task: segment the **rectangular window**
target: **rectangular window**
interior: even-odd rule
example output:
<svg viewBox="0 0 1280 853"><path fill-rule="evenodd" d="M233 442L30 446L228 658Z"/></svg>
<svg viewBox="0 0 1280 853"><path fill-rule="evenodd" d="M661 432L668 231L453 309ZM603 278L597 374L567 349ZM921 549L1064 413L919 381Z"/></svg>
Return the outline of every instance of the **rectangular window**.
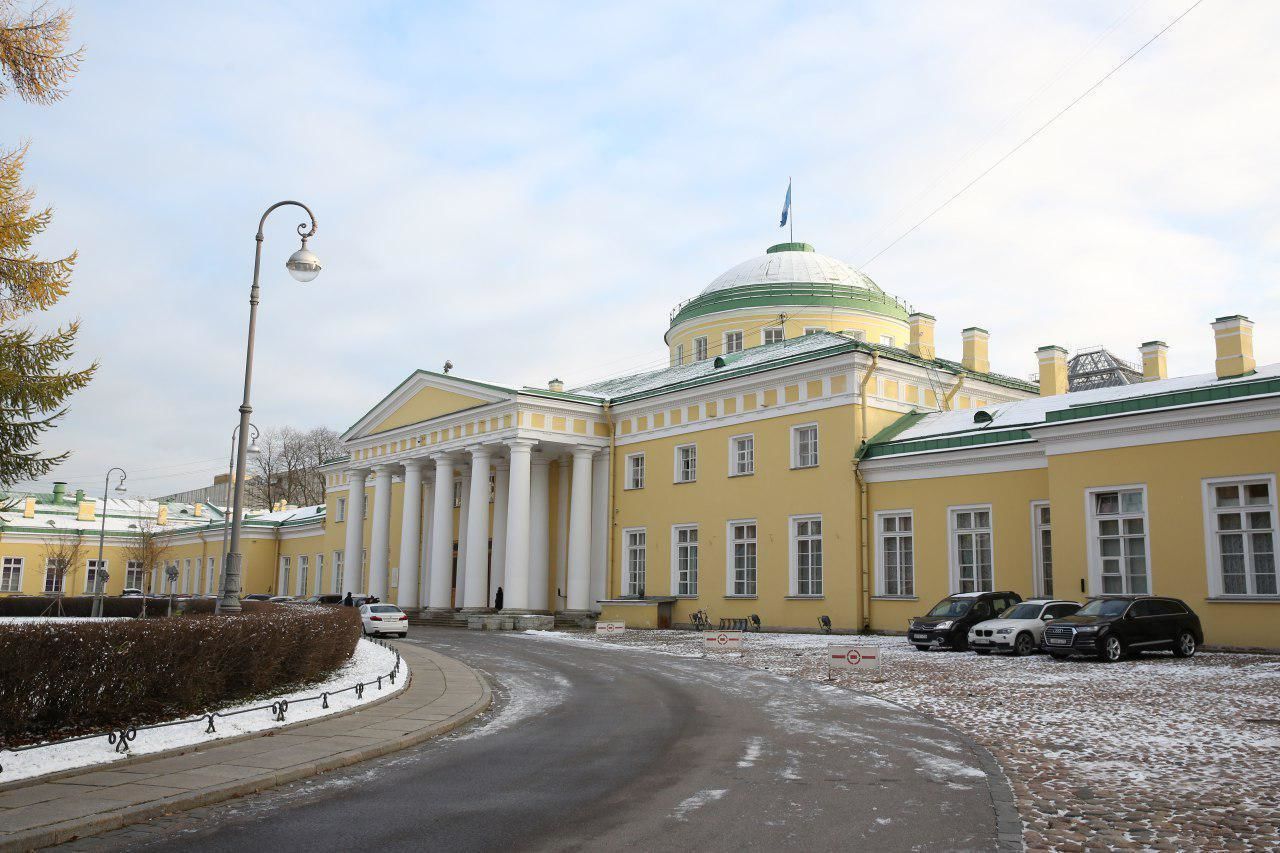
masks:
<svg viewBox="0 0 1280 853"><path fill-rule="evenodd" d="M298 558L298 567L297 590L297 595L305 595L308 589L309 571L309 556L301 554Z"/></svg>
<svg viewBox="0 0 1280 853"><path fill-rule="evenodd" d="M192 577L192 559L186 558L183 563L181 582L181 592L188 595L191 591Z"/></svg>
<svg viewBox="0 0 1280 853"><path fill-rule="evenodd" d="M684 344L682 343L676 345L674 358L675 366L681 366L684 362Z"/></svg>
<svg viewBox="0 0 1280 853"><path fill-rule="evenodd" d="M210 556L207 561L207 571L205 595L213 595L215 592L216 580L218 576L217 562L217 558Z"/></svg>
<svg viewBox="0 0 1280 853"><path fill-rule="evenodd" d="M913 513L909 511L877 512L877 534L879 538L878 556L880 563L880 581L879 594L887 596L914 596L914 542Z"/></svg>
<svg viewBox="0 0 1280 853"><path fill-rule="evenodd" d="M863 330L850 330L847 332L855 341L866 341L866 332Z"/></svg>
<svg viewBox="0 0 1280 853"><path fill-rule="evenodd" d="M896 344L895 338L890 335L882 335L880 338L880 344L884 346L890 347L894 347Z"/></svg>
<svg viewBox="0 0 1280 853"><path fill-rule="evenodd" d="M952 536L951 547L953 586L956 592L993 591L993 561L991 511L989 506L988 507L952 508L950 514Z"/></svg>
<svg viewBox="0 0 1280 853"><path fill-rule="evenodd" d="M364 495L362 501L362 519L366 520L369 518L370 506L371 501L368 495Z"/></svg>
<svg viewBox="0 0 1280 853"><path fill-rule="evenodd" d="M743 435L730 438L730 459L729 470L731 476L741 476L754 474L754 435Z"/></svg>
<svg viewBox="0 0 1280 853"><path fill-rule="evenodd" d="M459 508L462 506L463 494L463 484L461 480L455 480L453 483L453 508Z"/></svg>
<svg viewBox="0 0 1280 853"><path fill-rule="evenodd" d="M694 338L694 357L695 361L705 361L708 357L708 340L706 336Z"/></svg>
<svg viewBox="0 0 1280 853"><path fill-rule="evenodd" d="M126 566L125 587L136 589L143 589L144 579L144 572L142 562L137 560L128 560Z"/></svg>
<svg viewBox="0 0 1280 853"><path fill-rule="evenodd" d="M1096 564L1102 592L1106 594L1148 594L1151 587L1148 569L1145 499L1145 490L1139 487L1131 488L1093 491L1089 493L1089 506L1091 515L1094 544L1092 555Z"/></svg>
<svg viewBox="0 0 1280 853"><path fill-rule="evenodd" d="M784 328L765 328L762 333L762 342L766 345L778 343L784 341Z"/></svg>
<svg viewBox="0 0 1280 853"><path fill-rule="evenodd" d="M290 587L291 571L291 557L287 556L282 556L280 560L280 574L278 580L276 595L286 595L287 591Z"/></svg>
<svg viewBox="0 0 1280 853"><path fill-rule="evenodd" d="M723 344L723 354L728 354L740 352L743 348L743 331L732 331L724 333Z"/></svg>
<svg viewBox="0 0 1280 853"><path fill-rule="evenodd" d="M792 517L792 583L793 595L802 596L821 596L823 592L823 560L822 521L820 516Z"/></svg>
<svg viewBox="0 0 1280 853"><path fill-rule="evenodd" d="M796 426L792 430L792 468L799 468L816 467L819 463L818 440L818 428L816 424Z"/></svg>
<svg viewBox="0 0 1280 853"><path fill-rule="evenodd" d="M1050 598L1053 596L1053 575L1051 514L1048 502L1032 502L1033 565L1035 573L1034 586L1039 595Z"/></svg>
<svg viewBox="0 0 1280 853"><path fill-rule="evenodd" d="M826 330L821 327L806 327L802 330L804 335L810 335L824 332Z"/></svg>
<svg viewBox="0 0 1280 853"><path fill-rule="evenodd" d="M317 554L315 557L315 569L314 594L321 594L323 590L324 554Z"/></svg>
<svg viewBox="0 0 1280 853"><path fill-rule="evenodd" d="M1218 594L1236 596L1274 596L1278 593L1275 548L1277 530L1276 515L1277 508L1274 479L1268 477L1229 481L1212 481L1206 484L1210 500L1211 556L1217 571Z"/></svg>
<svg viewBox="0 0 1280 853"><path fill-rule="evenodd" d="M21 578L24 561L21 557L5 556L0 564L0 592L21 592Z"/></svg>
<svg viewBox="0 0 1280 853"><path fill-rule="evenodd" d="M696 481L697 475L697 449L695 444L677 446L675 450L675 483L688 483Z"/></svg>
<svg viewBox="0 0 1280 853"><path fill-rule="evenodd" d="M332 592L336 594L341 594L344 592L343 585L344 580L343 576L344 564L344 551L336 550L332 552L333 574L333 581Z"/></svg>
<svg viewBox="0 0 1280 853"><path fill-rule="evenodd" d="M674 586L677 595L694 596L698 595L698 558L699 554L698 529L697 525L687 525L673 527L673 545L674 549L673 562L676 576Z"/></svg>
<svg viewBox="0 0 1280 853"><path fill-rule="evenodd" d="M346 517L347 497L340 497L336 499L335 512L335 522L344 522Z"/></svg>
<svg viewBox="0 0 1280 853"><path fill-rule="evenodd" d="M90 559L86 561L85 594L94 594L96 591L96 584L98 577L98 570L100 568L106 571L108 561L104 560L100 564L97 559Z"/></svg>
<svg viewBox="0 0 1280 853"><path fill-rule="evenodd" d="M756 595L757 547L757 529L755 520L730 522L728 539L730 566L729 578L731 595L741 595L752 596Z"/></svg>
<svg viewBox="0 0 1280 853"><path fill-rule="evenodd" d="M643 595L645 588L646 558L646 529L641 528L624 530L625 568L625 587L627 595Z"/></svg>
<svg viewBox="0 0 1280 853"><path fill-rule="evenodd" d="M626 468L625 489L640 489L645 487L645 458L644 453L637 453L626 456Z"/></svg>
<svg viewBox="0 0 1280 853"><path fill-rule="evenodd" d="M66 561L56 558L47 558L44 588L45 593L62 593L64 585L66 570Z"/></svg>

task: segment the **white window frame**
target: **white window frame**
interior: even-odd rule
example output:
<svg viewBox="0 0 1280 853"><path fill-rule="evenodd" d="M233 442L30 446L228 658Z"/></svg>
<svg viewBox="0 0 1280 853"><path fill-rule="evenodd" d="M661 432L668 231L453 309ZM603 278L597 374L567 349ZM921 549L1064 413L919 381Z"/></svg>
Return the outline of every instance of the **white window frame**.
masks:
<svg viewBox="0 0 1280 853"><path fill-rule="evenodd" d="M700 548L701 544L698 524L677 524L672 526L671 541L671 589L673 594L679 597L697 598L699 590ZM682 591L683 582L681 576L681 550L692 550L693 560L691 569L688 573L688 588ZM681 533L693 533L693 541L680 542Z"/></svg>
<svg viewBox="0 0 1280 853"><path fill-rule="evenodd" d="M345 552L340 549L336 549L332 552L333 558L333 567L332 590L333 594L343 594L342 586L344 579L343 575L345 558Z"/></svg>
<svg viewBox="0 0 1280 853"><path fill-rule="evenodd" d="M1104 591L1098 522L1095 496L1101 493L1135 491L1141 492L1143 500L1143 529L1145 574L1147 589L1139 594L1154 594L1153 575L1151 561L1150 507L1147 486L1143 483L1094 487L1086 488L1084 494L1086 526L1086 537L1088 552L1089 588L1092 595L1109 594ZM1120 539L1124 538L1123 519L1134 517L1134 513L1121 513L1115 517L1121 522ZM1128 572L1121 571L1122 593L1129 593Z"/></svg>
<svg viewBox="0 0 1280 853"><path fill-rule="evenodd" d="M192 558L184 558L180 583L182 594L190 594L191 590L192 572Z"/></svg>
<svg viewBox="0 0 1280 853"><path fill-rule="evenodd" d="M455 479L453 483L452 507L456 509L461 508L463 499L463 483L461 479Z"/></svg>
<svg viewBox="0 0 1280 853"><path fill-rule="evenodd" d="M994 513L991 504L948 505L947 512L948 534L949 578L951 594L969 591L995 591L996 562L994 544ZM983 532L983 528L958 528L956 522L959 513L988 512L988 526L985 530L990 538L991 568L990 589L981 588L981 566L975 561L974 590L962 590L961 585L960 556L957 537L962 533Z"/></svg>
<svg viewBox="0 0 1280 853"><path fill-rule="evenodd" d="M637 595L642 584L636 583L638 578L647 587L647 528L643 527L623 528L622 535L623 552L622 569L622 584L625 595ZM640 556L640 569L637 577L632 571L632 555L637 552ZM638 545L632 543L632 538L636 533L642 537Z"/></svg>
<svg viewBox="0 0 1280 853"><path fill-rule="evenodd" d="M99 567L99 562L97 558L87 558L85 564L85 594L93 594L97 568ZM101 567L105 569L109 572L109 560L105 558L101 562Z"/></svg>
<svg viewBox="0 0 1280 853"><path fill-rule="evenodd" d="M882 335L880 337L880 345L890 347L896 347L896 338L891 335Z"/></svg>
<svg viewBox="0 0 1280 853"><path fill-rule="evenodd" d="M0 592L21 592L23 571L25 564L25 558L18 556L4 556L0 565Z"/></svg>
<svg viewBox="0 0 1280 853"><path fill-rule="evenodd" d="M1051 584L1053 579L1053 521L1050 500L1035 500L1030 502L1030 513L1033 578L1033 590L1036 596L1052 598L1055 592L1045 581L1045 564L1042 534L1048 532L1050 540L1049 545L1051 554L1049 562L1049 576ZM1041 521L1041 512L1044 508L1050 511L1050 518L1047 524Z"/></svg>
<svg viewBox="0 0 1280 853"><path fill-rule="evenodd" d="M45 563L45 575L43 589L46 594L57 594L65 592L66 578L68 573L68 569L63 569L59 578L56 565L61 562L58 558L47 557Z"/></svg>
<svg viewBox="0 0 1280 853"><path fill-rule="evenodd" d="M791 446L791 466L792 470L814 468L819 466L821 458L820 449L820 430L817 422L792 425L790 430ZM806 430L811 428L814 432L813 449L813 463L801 465L800 452L800 443L799 434L801 430Z"/></svg>
<svg viewBox="0 0 1280 853"><path fill-rule="evenodd" d="M684 343L678 343L675 348L675 366L682 366L684 361Z"/></svg>
<svg viewBox="0 0 1280 853"><path fill-rule="evenodd" d="M645 476L646 470L645 453L642 451L626 455L624 463L624 490L636 490L645 488ZM632 463L639 461L638 467ZM639 477L633 476L638 472Z"/></svg>
<svg viewBox="0 0 1280 853"><path fill-rule="evenodd" d="M755 472L755 459L754 432L730 436L729 441L729 451L728 469L730 477L752 476ZM740 469L739 442L744 440L749 441L750 445L748 452L747 465L745 470Z"/></svg>
<svg viewBox="0 0 1280 853"><path fill-rule="evenodd" d="M866 330L854 329L847 332L854 340L861 342L866 342Z"/></svg>
<svg viewBox="0 0 1280 853"><path fill-rule="evenodd" d="M216 579L218 574L217 569L217 558L210 555L207 559L207 574L205 588L205 595L213 595L215 592Z"/></svg>
<svg viewBox="0 0 1280 853"><path fill-rule="evenodd" d="M760 533L758 521L753 518L746 519L731 519L726 524L726 598L758 598L759 574L759 537ZM737 592L737 573L735 544L755 545L751 555L750 591ZM736 540L734 536L734 528L739 525L751 525L754 529L754 536L748 539ZM745 591L748 585L744 567L743 587ZM746 558L744 553L744 563Z"/></svg>
<svg viewBox="0 0 1280 853"><path fill-rule="evenodd" d="M761 333L761 339L762 345L767 345L775 343L779 343L785 340L785 329L781 327L765 327ZM771 340L771 338L776 338L776 340Z"/></svg>
<svg viewBox="0 0 1280 853"><path fill-rule="evenodd" d="M822 327L803 327L803 335L807 336L809 335L822 333L826 331L826 329Z"/></svg>
<svg viewBox="0 0 1280 853"><path fill-rule="evenodd" d="M298 590L296 594L303 597L307 592L307 586L310 579L310 556L305 554L297 556L297 564L298 568L296 584Z"/></svg>
<svg viewBox="0 0 1280 853"><path fill-rule="evenodd" d="M709 341L707 336L698 336L693 339L694 357L695 362L707 360L709 356Z"/></svg>
<svg viewBox="0 0 1280 853"><path fill-rule="evenodd" d="M1253 511L1264 510L1271 513L1271 531L1273 549L1280 545L1280 500L1277 496L1276 488L1277 478L1273 473L1252 475L1208 478L1202 479L1202 491L1208 589L1210 598L1273 600L1278 596L1273 593L1256 593L1256 572L1252 571L1252 547L1247 547L1245 569L1246 593L1227 593L1224 588L1221 560L1221 552L1218 545L1216 520L1219 512L1214 495L1216 487L1227 485L1242 486L1253 483L1266 483L1269 491L1269 505L1254 505ZM1237 508L1226 509L1225 512L1248 512L1250 507L1243 505ZM1254 532L1268 532L1261 530L1241 531L1242 535ZM1276 569L1280 576L1280 564Z"/></svg>
<svg viewBox="0 0 1280 853"><path fill-rule="evenodd" d="M745 343L743 330L726 330L722 335L722 355L726 355L740 352L744 349ZM731 335L736 337L737 349L729 349Z"/></svg>
<svg viewBox="0 0 1280 853"><path fill-rule="evenodd" d="M281 555L278 570L279 574L276 586L276 595L288 595L287 591L290 587L292 580L292 560L291 556Z"/></svg>
<svg viewBox="0 0 1280 853"><path fill-rule="evenodd" d="M315 580L313 586L314 594L318 595L323 592L323 579L324 557L324 553L317 553L315 556Z"/></svg>
<svg viewBox="0 0 1280 853"><path fill-rule="evenodd" d="M789 593L790 597L819 599L824 597L825 590L824 583L824 527L822 514L812 514L790 515L788 527L789 553ZM801 541L817 542L817 565L816 592L812 572L812 549L810 554L811 572L809 580L810 592L801 592L799 572L800 554L799 555ZM816 536L810 533L802 537L799 532L800 524L817 522L820 530Z"/></svg>
<svg viewBox="0 0 1280 853"><path fill-rule="evenodd" d="M145 573L142 562L138 560L127 560L126 565L124 587L141 589L146 592L144 585L145 580ZM130 584L130 575L136 573L135 582Z"/></svg>
<svg viewBox="0 0 1280 853"><path fill-rule="evenodd" d="M337 497L335 504L335 522L340 523L346 521L347 497Z"/></svg>
<svg viewBox="0 0 1280 853"><path fill-rule="evenodd" d="M880 597L915 599L915 559L916 529L913 509L893 509L874 512L875 538L876 595ZM901 549L899 545L898 592L888 592L888 568L885 561L885 541L891 539L898 541L905 538L911 539L909 572L903 572L901 562ZM903 531L899 522L896 530L890 533L884 531L883 519L888 518L903 519L910 519L910 531ZM909 592L901 591L905 580L909 586Z"/></svg>
<svg viewBox="0 0 1280 853"><path fill-rule="evenodd" d="M693 483L697 481L698 465L697 443L688 443L675 446L673 450L673 482L677 484ZM685 464L685 451L688 451L688 465Z"/></svg>

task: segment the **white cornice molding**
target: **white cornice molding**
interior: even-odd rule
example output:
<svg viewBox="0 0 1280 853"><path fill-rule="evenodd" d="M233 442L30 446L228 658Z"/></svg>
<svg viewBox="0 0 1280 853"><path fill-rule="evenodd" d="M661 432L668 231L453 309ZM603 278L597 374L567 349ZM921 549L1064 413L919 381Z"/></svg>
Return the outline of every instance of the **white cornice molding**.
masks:
<svg viewBox="0 0 1280 853"><path fill-rule="evenodd" d="M1215 401L1172 408L1100 416L1091 418L1041 424L1026 428L1045 447L1046 455L1057 455L1097 450L1273 432L1280 433L1280 396L1272 396L1226 402Z"/></svg>
<svg viewBox="0 0 1280 853"><path fill-rule="evenodd" d="M860 462L859 467L867 483L875 483L1008 472L1046 468L1048 463L1044 450L1033 441L1024 440L1016 443L951 449L873 458Z"/></svg>

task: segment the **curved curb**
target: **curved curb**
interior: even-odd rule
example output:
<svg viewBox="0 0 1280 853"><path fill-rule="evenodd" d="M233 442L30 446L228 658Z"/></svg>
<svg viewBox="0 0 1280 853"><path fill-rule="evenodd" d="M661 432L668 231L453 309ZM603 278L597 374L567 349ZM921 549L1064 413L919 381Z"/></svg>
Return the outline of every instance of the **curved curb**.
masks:
<svg viewBox="0 0 1280 853"><path fill-rule="evenodd" d="M474 678L480 689L480 696L468 706L450 715L448 719L428 724L404 735L373 745L343 752L327 757L249 779L229 782L125 807L106 813L87 816L16 834L0 842L0 851L28 851L116 829L170 813L209 805L348 766L413 746L453 730L473 719L492 704L492 692L486 679L466 664L429 650L423 650L463 669ZM326 717L313 722L329 722L336 717ZM398 697L390 696L381 701L387 701ZM368 709L368 705L353 710Z"/></svg>

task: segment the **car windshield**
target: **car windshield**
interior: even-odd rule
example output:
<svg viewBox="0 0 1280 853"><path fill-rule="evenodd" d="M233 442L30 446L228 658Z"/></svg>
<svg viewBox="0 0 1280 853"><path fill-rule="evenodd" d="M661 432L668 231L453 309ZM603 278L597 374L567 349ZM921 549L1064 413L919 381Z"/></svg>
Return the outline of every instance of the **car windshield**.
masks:
<svg viewBox="0 0 1280 853"><path fill-rule="evenodd" d="M376 613L396 613L400 612L398 607L390 605L373 605L369 607L369 612Z"/></svg>
<svg viewBox="0 0 1280 853"><path fill-rule="evenodd" d="M1008 609L999 615L1001 619L1038 619L1043 605L1042 604L1023 603Z"/></svg>
<svg viewBox="0 0 1280 853"><path fill-rule="evenodd" d="M1123 599L1095 599L1090 601L1078 611L1076 615L1087 616L1120 616L1126 611L1131 602Z"/></svg>
<svg viewBox="0 0 1280 853"><path fill-rule="evenodd" d="M928 616L935 617L952 617L963 616L969 610L972 605L972 599L956 598L948 598L938 603L928 614Z"/></svg>

